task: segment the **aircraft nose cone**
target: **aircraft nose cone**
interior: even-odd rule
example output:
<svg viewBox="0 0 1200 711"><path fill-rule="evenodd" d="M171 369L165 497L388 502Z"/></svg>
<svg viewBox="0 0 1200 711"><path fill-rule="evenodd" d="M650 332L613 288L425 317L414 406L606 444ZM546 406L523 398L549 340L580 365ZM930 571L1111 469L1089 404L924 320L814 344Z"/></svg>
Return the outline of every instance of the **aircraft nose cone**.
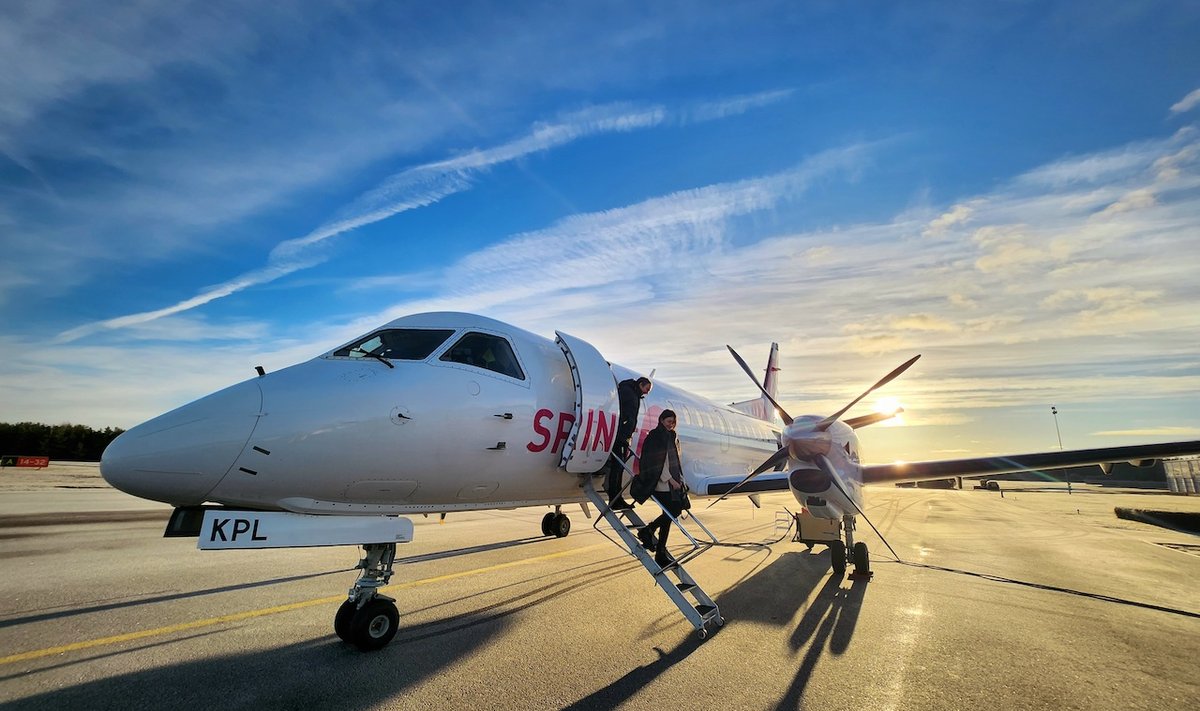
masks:
<svg viewBox="0 0 1200 711"><path fill-rule="evenodd" d="M103 452L100 468L103 477L113 487L135 496L165 502L178 506L199 504L229 470L251 435L262 411L262 393L258 384L252 380L229 387L141 424L121 434Z"/></svg>

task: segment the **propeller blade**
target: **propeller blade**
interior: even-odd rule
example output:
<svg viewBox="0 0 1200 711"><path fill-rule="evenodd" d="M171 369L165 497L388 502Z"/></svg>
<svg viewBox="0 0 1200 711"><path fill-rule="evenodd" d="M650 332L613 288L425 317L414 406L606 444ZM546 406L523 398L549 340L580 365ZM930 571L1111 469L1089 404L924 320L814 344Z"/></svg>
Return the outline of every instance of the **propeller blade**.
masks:
<svg viewBox="0 0 1200 711"><path fill-rule="evenodd" d="M892 418L904 412L903 408L897 408L893 413L882 413L878 412L845 420L844 423L853 429L857 429Z"/></svg>
<svg viewBox="0 0 1200 711"><path fill-rule="evenodd" d="M830 477L830 481L863 518L893 555L899 561L900 559L890 544L874 525L854 499L850 497L848 493L842 485L840 477L837 474L830 460L825 455L818 455L815 459L817 465Z"/></svg>
<svg viewBox="0 0 1200 711"><path fill-rule="evenodd" d="M914 364L921 356L918 354L895 369L874 384L847 405L836 413L827 417L815 426L815 431L825 431L832 423L838 419L856 404L869 394L880 387L890 382L901 374Z"/></svg>
<svg viewBox="0 0 1200 711"><path fill-rule="evenodd" d="M793 420L788 414L765 389L751 369L742 358L731 346L727 345L727 348L744 371L751 379L764 395L780 413L785 425L791 425Z"/></svg>
<svg viewBox="0 0 1200 711"><path fill-rule="evenodd" d="M787 447L782 447L746 477L725 493L711 503L705 508L710 508L731 495L739 488L760 474L768 470L775 468L779 463L787 460L789 455Z"/></svg>

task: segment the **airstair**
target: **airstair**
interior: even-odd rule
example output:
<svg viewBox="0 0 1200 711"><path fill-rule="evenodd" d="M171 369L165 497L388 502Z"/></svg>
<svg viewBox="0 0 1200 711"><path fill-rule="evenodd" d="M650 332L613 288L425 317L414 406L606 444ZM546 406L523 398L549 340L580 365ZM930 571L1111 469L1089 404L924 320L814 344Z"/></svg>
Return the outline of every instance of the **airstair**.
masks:
<svg viewBox="0 0 1200 711"><path fill-rule="evenodd" d="M567 471L581 476L584 493L601 515L593 527L611 541L628 551L653 577L655 581L704 639L710 625L718 627L724 623L717 605L689 574L683 565L716 544L716 539L700 520L689 513L688 518L708 537L699 539L677 518L672 516L672 523L690 543L690 547L665 567L659 565L638 538L637 533L646 524L633 509L613 510L595 488L593 478L603 474L608 465L612 447L596 447L596 439L589 440L593 422L618 410L615 378L609 365L594 347L577 338L556 331L557 342L563 351L570 369L575 391L575 421L563 449L560 466ZM601 519L606 522L616 538L600 528ZM651 502L670 516L652 496L645 504L648 508ZM622 466L632 475L628 462L622 461ZM580 441L581 426L584 435Z"/></svg>
<svg viewBox="0 0 1200 711"><path fill-rule="evenodd" d="M708 536L708 540L698 540L678 518L672 517L672 524L689 540L690 548L674 558L673 562L662 568L656 561L653 554L642 545L636 533L646 525L633 508L613 510L595 489L592 476L585 476L583 486L585 493L601 515L592 526L612 542L624 548L653 576L656 583L666 594L697 631L701 639L707 638L709 624L721 627L724 623L717 605L686 570L683 564L711 548L717 542L709 530L695 516L688 516ZM617 540L600 528L601 521L606 522L613 532L617 534ZM646 507L652 502L670 516L668 512L652 497L646 500ZM628 471L628 464L622 463Z"/></svg>

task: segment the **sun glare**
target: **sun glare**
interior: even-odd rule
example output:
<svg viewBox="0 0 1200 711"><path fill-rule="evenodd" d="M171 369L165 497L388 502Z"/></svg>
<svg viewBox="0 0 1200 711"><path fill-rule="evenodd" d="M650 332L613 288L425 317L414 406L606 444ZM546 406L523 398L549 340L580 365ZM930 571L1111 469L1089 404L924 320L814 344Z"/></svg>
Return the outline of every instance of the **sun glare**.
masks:
<svg viewBox="0 0 1200 711"><path fill-rule="evenodd" d="M876 401L874 411L885 414L900 413L903 409L899 401L893 397L884 397ZM881 425L885 427L891 427L902 426L904 423L902 415L896 414L893 417L882 422Z"/></svg>

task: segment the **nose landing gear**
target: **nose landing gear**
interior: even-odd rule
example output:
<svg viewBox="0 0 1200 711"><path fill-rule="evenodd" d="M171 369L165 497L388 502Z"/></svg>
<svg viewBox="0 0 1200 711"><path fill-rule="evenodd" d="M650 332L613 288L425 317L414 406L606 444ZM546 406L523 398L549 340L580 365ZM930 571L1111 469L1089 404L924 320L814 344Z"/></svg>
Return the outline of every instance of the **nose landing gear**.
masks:
<svg viewBox="0 0 1200 711"><path fill-rule="evenodd" d="M348 598L339 608L334 618L334 630L340 638L364 651L377 650L387 645L397 633L399 624L399 613L392 598L378 593L379 589L387 584L393 574L393 567L396 547L395 543L364 544L365 555L356 567L363 571L348 594Z"/></svg>

